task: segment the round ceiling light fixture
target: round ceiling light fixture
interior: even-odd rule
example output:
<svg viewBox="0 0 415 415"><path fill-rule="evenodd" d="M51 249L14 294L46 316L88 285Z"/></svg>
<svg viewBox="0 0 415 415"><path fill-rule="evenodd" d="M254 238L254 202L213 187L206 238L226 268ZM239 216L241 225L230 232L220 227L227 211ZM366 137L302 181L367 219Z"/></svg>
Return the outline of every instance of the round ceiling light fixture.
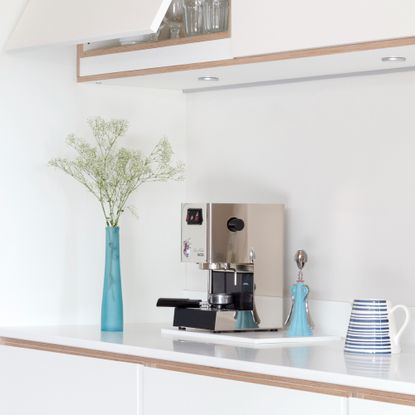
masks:
<svg viewBox="0 0 415 415"><path fill-rule="evenodd" d="M218 81L220 80L219 77L211 76L203 76L198 78L199 81Z"/></svg>
<svg viewBox="0 0 415 415"><path fill-rule="evenodd" d="M387 57L382 57L382 59L380 59L384 62L404 62L406 61L406 57L402 56L385 56Z"/></svg>

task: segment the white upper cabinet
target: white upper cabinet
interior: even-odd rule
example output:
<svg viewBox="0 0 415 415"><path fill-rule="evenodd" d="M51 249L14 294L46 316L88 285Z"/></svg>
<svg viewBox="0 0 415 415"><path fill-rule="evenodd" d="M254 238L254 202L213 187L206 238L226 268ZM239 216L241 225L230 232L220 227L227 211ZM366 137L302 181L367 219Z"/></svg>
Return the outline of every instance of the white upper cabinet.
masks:
<svg viewBox="0 0 415 415"><path fill-rule="evenodd" d="M172 0L29 0L23 13L9 39L7 46L8 50L57 44L76 44L153 33L157 31L164 16Z"/></svg>
<svg viewBox="0 0 415 415"><path fill-rule="evenodd" d="M259 0L253 1L235 0L232 4L232 32L233 56L238 57L324 47L414 36L415 32L415 2L411 0L317 0L310 1L304 0Z"/></svg>

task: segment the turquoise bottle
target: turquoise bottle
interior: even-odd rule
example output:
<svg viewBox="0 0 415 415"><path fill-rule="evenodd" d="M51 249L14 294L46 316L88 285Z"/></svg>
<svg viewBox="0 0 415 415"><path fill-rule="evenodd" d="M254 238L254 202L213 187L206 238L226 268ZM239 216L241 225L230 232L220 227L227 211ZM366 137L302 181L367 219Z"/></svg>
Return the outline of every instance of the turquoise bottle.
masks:
<svg viewBox="0 0 415 415"><path fill-rule="evenodd" d="M120 262L119 231L119 227L114 227L106 226L106 240L105 263L104 282L101 312L101 331L123 331L123 305L121 281Z"/></svg>
<svg viewBox="0 0 415 415"><path fill-rule="evenodd" d="M292 307L291 315L288 328L288 334L290 337L305 336L312 336L312 329L309 323L307 312L307 305L306 303L309 292L309 288L304 282L300 280L295 284L291 287L292 299L293 302Z"/></svg>
<svg viewBox="0 0 415 415"><path fill-rule="evenodd" d="M309 314L307 299L310 290L308 286L304 284L303 273L303 269L308 259L307 253L303 250L298 250L295 255L294 260L296 261L298 269L299 269L296 283L291 287L292 303L291 310L287 319L286 324L288 327L288 336L294 337L307 336L312 336L312 331L311 320Z"/></svg>

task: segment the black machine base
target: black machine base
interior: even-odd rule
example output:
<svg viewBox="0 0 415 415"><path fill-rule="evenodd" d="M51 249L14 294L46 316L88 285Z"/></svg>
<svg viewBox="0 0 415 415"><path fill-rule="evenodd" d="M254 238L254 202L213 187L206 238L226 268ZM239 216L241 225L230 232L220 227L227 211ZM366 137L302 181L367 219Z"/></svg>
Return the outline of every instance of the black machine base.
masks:
<svg viewBox="0 0 415 415"><path fill-rule="evenodd" d="M238 327L235 317L235 310L221 310L197 308L175 308L173 325L181 329L189 328L209 330L215 332L235 332L258 331L277 331L277 328L243 327Z"/></svg>

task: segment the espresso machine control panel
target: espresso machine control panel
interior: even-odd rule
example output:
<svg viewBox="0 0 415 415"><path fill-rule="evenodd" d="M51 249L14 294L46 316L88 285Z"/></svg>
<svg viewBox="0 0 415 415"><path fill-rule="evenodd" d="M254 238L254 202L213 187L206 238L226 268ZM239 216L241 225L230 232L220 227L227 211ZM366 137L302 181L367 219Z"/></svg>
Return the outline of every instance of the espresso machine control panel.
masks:
<svg viewBox="0 0 415 415"><path fill-rule="evenodd" d="M208 208L208 204L183 204L181 213L182 217L182 232L181 237L182 241L181 246L181 258L182 262L200 263L207 261L207 254L208 242L207 238Z"/></svg>

